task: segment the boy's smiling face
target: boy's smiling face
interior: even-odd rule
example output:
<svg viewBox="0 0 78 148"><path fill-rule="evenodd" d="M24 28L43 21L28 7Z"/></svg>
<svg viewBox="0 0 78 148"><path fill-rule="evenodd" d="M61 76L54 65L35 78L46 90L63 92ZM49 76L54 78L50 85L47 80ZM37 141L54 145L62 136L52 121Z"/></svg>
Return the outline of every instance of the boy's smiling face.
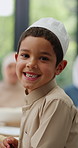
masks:
<svg viewBox="0 0 78 148"><path fill-rule="evenodd" d="M49 41L41 37L37 37L29 36L22 41L20 46L19 53L15 55L16 60L17 62L16 69L17 75L19 79L23 85L24 87L28 89L28 92L30 92L35 89L45 84L51 80L52 79L53 79L56 74L57 70L56 65L56 56L54 52L53 48Z"/></svg>

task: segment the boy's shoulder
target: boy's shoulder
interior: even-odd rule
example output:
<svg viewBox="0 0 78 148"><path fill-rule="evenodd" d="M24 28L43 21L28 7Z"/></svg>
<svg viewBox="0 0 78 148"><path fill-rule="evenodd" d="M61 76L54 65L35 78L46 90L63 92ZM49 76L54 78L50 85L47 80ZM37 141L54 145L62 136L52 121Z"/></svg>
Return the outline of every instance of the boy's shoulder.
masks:
<svg viewBox="0 0 78 148"><path fill-rule="evenodd" d="M68 105L70 108L73 104L73 102L71 98L66 94L64 90L57 85L57 86L52 89L45 97L46 98L46 102L51 101L52 101L56 100L61 101Z"/></svg>

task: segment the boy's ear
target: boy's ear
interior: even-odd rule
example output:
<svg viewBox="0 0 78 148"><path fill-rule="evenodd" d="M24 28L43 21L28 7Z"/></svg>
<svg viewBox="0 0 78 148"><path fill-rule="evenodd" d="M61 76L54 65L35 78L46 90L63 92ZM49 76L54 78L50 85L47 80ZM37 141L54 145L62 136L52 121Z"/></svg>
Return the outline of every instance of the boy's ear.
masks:
<svg viewBox="0 0 78 148"><path fill-rule="evenodd" d="M17 62L18 55L19 54L15 53L15 59Z"/></svg>
<svg viewBox="0 0 78 148"><path fill-rule="evenodd" d="M57 65L55 75L59 75L63 70L66 66L67 65L67 61L65 60L63 60Z"/></svg>

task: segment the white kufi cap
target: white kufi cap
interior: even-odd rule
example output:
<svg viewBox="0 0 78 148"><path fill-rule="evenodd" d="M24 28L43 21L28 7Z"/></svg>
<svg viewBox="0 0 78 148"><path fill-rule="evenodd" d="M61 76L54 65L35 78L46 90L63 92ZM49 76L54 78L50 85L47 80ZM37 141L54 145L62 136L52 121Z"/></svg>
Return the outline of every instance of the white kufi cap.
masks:
<svg viewBox="0 0 78 148"><path fill-rule="evenodd" d="M59 21L53 18L49 17L47 18L42 18L34 23L30 26L27 28L27 30L32 27L40 27L45 28L49 30L55 34L59 40L61 44L63 52L63 54L64 56L66 52L69 44L69 38L65 28L63 24L64 23L62 23Z"/></svg>

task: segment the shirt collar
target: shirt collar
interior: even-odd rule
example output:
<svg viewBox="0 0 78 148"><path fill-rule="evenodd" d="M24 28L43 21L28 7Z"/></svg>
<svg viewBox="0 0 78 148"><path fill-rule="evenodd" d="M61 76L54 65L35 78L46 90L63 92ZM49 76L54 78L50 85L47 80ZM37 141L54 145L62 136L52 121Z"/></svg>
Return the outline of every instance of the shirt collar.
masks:
<svg viewBox="0 0 78 148"><path fill-rule="evenodd" d="M33 104L33 103L41 98L45 95L57 85L55 79L54 79L50 81L44 85L34 90L30 93L27 95L26 94L25 100L27 105Z"/></svg>

